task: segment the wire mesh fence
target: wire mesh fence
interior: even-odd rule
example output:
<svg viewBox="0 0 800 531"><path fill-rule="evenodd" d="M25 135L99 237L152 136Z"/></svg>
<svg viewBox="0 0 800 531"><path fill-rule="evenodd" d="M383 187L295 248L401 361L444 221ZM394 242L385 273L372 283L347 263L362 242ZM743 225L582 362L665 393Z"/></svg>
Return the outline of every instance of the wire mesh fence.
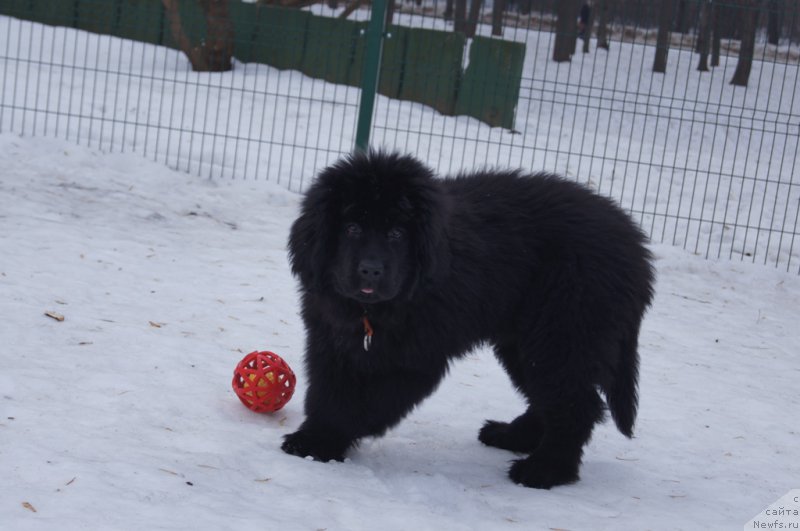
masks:
<svg viewBox="0 0 800 531"><path fill-rule="evenodd" d="M608 0L582 1L424 1L391 3L372 130L372 145L414 153L443 174L487 166L517 167L561 173L616 199L636 217L653 241L675 244L707 257L737 258L800 272L800 169L797 162L800 139L800 12L796 1ZM177 169L215 178L265 179L301 191L317 171L354 147L363 64L364 32L371 13L368 2L252 4L235 0L71 0L57 3L34 0L7 0L0 7L0 132L56 136L106 151L135 151ZM191 54L217 51L218 28L209 13L224 3L232 60L232 71L197 71ZM751 61L746 87L730 84L747 55ZM660 54L664 73L652 72ZM183 48L176 19L190 47Z"/></svg>

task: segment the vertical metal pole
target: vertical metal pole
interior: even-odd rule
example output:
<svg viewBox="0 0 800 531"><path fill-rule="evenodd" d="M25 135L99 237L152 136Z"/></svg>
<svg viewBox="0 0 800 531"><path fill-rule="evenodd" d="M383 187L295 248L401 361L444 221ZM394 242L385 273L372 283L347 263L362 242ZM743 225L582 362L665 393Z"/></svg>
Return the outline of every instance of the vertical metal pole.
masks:
<svg viewBox="0 0 800 531"><path fill-rule="evenodd" d="M369 140L371 129L375 98L377 90L385 28L387 0L373 0L371 17L366 32L366 46L361 89L361 95L355 145L355 149L359 151L366 151L369 146Z"/></svg>

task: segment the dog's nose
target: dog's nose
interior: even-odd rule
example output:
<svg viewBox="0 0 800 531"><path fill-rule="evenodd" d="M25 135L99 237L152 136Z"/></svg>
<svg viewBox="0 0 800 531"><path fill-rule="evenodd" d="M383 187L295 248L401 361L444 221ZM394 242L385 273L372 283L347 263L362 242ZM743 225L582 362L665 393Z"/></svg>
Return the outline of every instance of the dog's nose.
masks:
<svg viewBox="0 0 800 531"><path fill-rule="evenodd" d="M366 280L376 280L382 276L384 269L383 265L377 260L364 259L359 264L358 269L360 277Z"/></svg>

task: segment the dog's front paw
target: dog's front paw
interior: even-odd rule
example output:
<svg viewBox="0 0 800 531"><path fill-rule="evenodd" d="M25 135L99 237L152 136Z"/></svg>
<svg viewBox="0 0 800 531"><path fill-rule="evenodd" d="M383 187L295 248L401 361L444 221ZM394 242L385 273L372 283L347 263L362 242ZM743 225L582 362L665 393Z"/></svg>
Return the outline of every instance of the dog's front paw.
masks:
<svg viewBox="0 0 800 531"><path fill-rule="evenodd" d="M301 457L310 457L317 461L321 461L325 462L333 460L338 461L343 461L346 448L336 444L329 440L319 437L308 431L300 430L292 434L285 436L284 441L281 447L284 452Z"/></svg>

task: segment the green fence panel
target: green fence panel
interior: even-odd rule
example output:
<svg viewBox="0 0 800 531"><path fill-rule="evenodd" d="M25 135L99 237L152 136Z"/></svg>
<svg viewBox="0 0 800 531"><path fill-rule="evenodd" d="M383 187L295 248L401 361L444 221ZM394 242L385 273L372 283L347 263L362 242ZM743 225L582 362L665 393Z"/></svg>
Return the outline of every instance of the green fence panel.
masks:
<svg viewBox="0 0 800 531"><path fill-rule="evenodd" d="M43 0L0 0L0 15L4 15L26 20L57 26L63 26L72 27L74 23L75 5L74 0L62 1L54 3Z"/></svg>
<svg viewBox="0 0 800 531"><path fill-rule="evenodd" d="M300 70L303 62L303 54L309 21L312 16L309 12L296 9L274 7L258 6L257 15L257 27L253 36L251 52L249 56L250 61L266 64L282 69L289 69Z"/></svg>
<svg viewBox="0 0 800 531"><path fill-rule="evenodd" d="M378 92L389 97L423 103L446 115L462 114L474 117L493 126L513 129L520 88L525 44L481 37L474 38L470 49L469 66L462 72L462 63L466 40L463 34L428 29L390 26L383 42L383 51ZM239 61L265 63L280 69L300 70L307 75L335 83L360 86L363 73L366 23L313 15L307 11L230 0L229 9L235 36L234 55ZM110 34L133 40L177 48L161 0L0 0L0 14L54 25L75 27L97 33ZM183 31L194 45L200 44L206 35L206 15L197 0L181 0L179 8Z"/></svg>
<svg viewBox="0 0 800 531"><path fill-rule="evenodd" d="M116 33L119 37L152 44L160 44L166 21L162 3L158 0L120 0L118 28Z"/></svg>
<svg viewBox="0 0 800 531"><path fill-rule="evenodd" d="M409 28L400 26L391 26L387 28L383 44L378 89L378 93L394 98L399 96L401 86ZM366 41L365 37L361 30L366 30L367 22L359 22L358 36L353 53L353 66L350 71L348 85L360 87L363 74L363 65Z"/></svg>
<svg viewBox="0 0 800 531"><path fill-rule="evenodd" d="M259 9L256 3L246 3L235 0L231 0L229 4L229 12L231 25L234 29L234 56L241 62L253 62L253 49L254 41L257 36L258 24L258 14Z"/></svg>
<svg viewBox="0 0 800 531"><path fill-rule="evenodd" d="M402 89L403 75L405 68L406 54L410 32L410 28L401 26L389 26L386 37L384 40L378 91L379 93L392 98L399 98Z"/></svg>
<svg viewBox="0 0 800 531"><path fill-rule="evenodd" d="M352 81L351 76L352 69L356 67L354 63L356 44L361 37L360 32L364 25L349 20L324 17L312 15L309 20L306 42L306 46L301 71L307 75L334 83L346 84Z"/></svg>
<svg viewBox="0 0 800 531"><path fill-rule="evenodd" d="M183 30L187 37L193 45L198 45L205 39L207 28L205 14L199 3L195 0L182 0L179 5L180 18ZM180 49L172 34L169 22L165 14L162 30L162 44L175 49Z"/></svg>
<svg viewBox="0 0 800 531"><path fill-rule="evenodd" d="M46 0L0 0L0 14L35 22L39 22L51 25L70 26L74 25L74 18L75 0L65 0L54 5Z"/></svg>
<svg viewBox="0 0 800 531"><path fill-rule="evenodd" d="M455 111L455 100L461 76L461 66L466 37L460 33L415 28L408 30L408 40L406 49L402 82L399 98L418 102L431 106L446 115L453 115Z"/></svg>
<svg viewBox="0 0 800 531"><path fill-rule="evenodd" d="M77 0L76 5L75 14L76 18L75 27L79 29L101 34L114 34L116 28L119 15L119 0ZM52 1L47 3L52 5Z"/></svg>
<svg viewBox="0 0 800 531"><path fill-rule="evenodd" d="M37 20L32 17L32 8L30 0L4 0L0 2L0 14L26 20Z"/></svg>
<svg viewBox="0 0 800 531"><path fill-rule="evenodd" d="M355 31L355 37L353 42L353 46L351 50L351 64L348 73L348 77L346 84L353 86L360 87L363 76L364 63L366 48L366 32L369 21L353 22L356 26Z"/></svg>
<svg viewBox="0 0 800 531"><path fill-rule="evenodd" d="M74 27L75 23L76 7L76 3L74 0L54 2L43 0L34 0L30 2L30 11L31 19L48 25L57 26Z"/></svg>
<svg viewBox="0 0 800 531"><path fill-rule="evenodd" d="M481 37L475 37L470 48L470 59L459 90L456 112L474 117L492 126L512 129L519 96L522 71L525 53L525 44Z"/></svg>

